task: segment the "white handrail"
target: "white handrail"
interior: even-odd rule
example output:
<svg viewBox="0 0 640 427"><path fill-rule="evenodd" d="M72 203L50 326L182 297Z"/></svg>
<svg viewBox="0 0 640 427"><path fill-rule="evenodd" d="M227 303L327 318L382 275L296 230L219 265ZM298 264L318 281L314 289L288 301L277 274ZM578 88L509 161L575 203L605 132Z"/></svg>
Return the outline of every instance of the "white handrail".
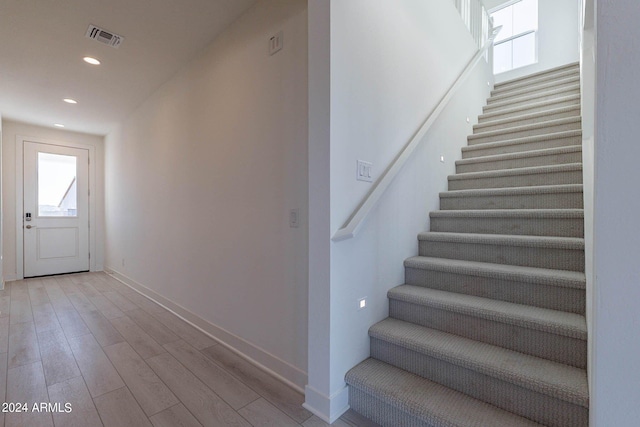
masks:
<svg viewBox="0 0 640 427"><path fill-rule="evenodd" d="M453 84L448 90L421 126L383 174L376 182L371 190L367 195L364 201L358 206L344 226L336 232L332 238L333 241L339 241L348 239L354 237L362 225L365 218L384 193L403 166L420 143L431 126L438 117L454 94L470 74L474 67L485 54L488 48L492 45L495 38L501 27L498 27L492 31L482 48L477 51Z"/></svg>

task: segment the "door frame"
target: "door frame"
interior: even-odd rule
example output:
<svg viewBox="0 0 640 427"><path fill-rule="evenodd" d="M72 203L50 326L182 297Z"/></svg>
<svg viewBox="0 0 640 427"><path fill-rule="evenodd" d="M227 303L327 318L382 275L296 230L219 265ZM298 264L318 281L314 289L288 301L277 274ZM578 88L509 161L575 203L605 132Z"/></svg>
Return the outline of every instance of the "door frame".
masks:
<svg viewBox="0 0 640 427"><path fill-rule="evenodd" d="M23 229L24 207L24 143L29 142L73 148L86 149L89 151L89 249L90 254L89 265L90 271L96 271L96 231L97 227L96 216L96 203L97 193L96 189L97 175L96 148L93 144L88 144L55 140L17 135L15 143L16 172L15 177L16 185L15 189L16 193L16 270L17 280L24 279L24 238Z"/></svg>

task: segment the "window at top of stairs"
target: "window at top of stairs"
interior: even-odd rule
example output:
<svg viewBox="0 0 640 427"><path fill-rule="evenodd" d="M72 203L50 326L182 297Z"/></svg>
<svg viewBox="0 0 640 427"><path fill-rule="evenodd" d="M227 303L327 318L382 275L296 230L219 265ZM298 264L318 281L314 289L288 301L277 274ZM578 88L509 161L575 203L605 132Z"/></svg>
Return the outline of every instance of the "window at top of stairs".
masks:
<svg viewBox="0 0 640 427"><path fill-rule="evenodd" d="M490 11L494 27L503 26L494 43L494 74L497 74L538 62L537 61L537 41L538 19L538 0L519 0L506 3Z"/></svg>

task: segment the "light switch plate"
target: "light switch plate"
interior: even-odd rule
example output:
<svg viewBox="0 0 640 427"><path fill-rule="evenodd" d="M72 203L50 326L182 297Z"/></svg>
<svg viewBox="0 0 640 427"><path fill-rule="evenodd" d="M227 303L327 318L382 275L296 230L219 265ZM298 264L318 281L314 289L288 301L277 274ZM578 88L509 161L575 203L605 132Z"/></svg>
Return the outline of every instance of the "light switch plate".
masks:
<svg viewBox="0 0 640 427"><path fill-rule="evenodd" d="M289 213L289 226L292 228L299 228L300 220L299 213L299 209L291 209Z"/></svg>
<svg viewBox="0 0 640 427"><path fill-rule="evenodd" d="M269 55L273 55L282 49L283 45L283 32L281 31L273 35L269 40Z"/></svg>
<svg viewBox="0 0 640 427"><path fill-rule="evenodd" d="M373 182L372 163L360 160L357 160L357 172L356 179L360 181Z"/></svg>

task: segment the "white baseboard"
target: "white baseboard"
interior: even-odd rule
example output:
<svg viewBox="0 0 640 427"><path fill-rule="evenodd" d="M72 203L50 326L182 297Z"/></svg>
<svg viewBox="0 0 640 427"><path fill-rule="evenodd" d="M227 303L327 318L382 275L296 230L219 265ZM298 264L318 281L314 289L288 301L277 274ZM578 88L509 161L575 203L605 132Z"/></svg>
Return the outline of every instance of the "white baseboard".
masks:
<svg viewBox="0 0 640 427"><path fill-rule="evenodd" d="M305 388L305 402L302 406L324 421L331 424L335 421L350 408L348 402L348 386L345 385L343 388L330 396L325 395L311 386L307 385Z"/></svg>
<svg viewBox="0 0 640 427"><path fill-rule="evenodd" d="M17 275L15 274L10 274L12 275L7 275L3 277L3 282L9 282L18 280Z"/></svg>
<svg viewBox="0 0 640 427"><path fill-rule="evenodd" d="M215 340L244 359L293 388L300 393L304 393L304 386L307 382L307 373L275 356L265 350L222 328L211 323L123 274L110 267L105 266L105 272L147 298L159 304Z"/></svg>

